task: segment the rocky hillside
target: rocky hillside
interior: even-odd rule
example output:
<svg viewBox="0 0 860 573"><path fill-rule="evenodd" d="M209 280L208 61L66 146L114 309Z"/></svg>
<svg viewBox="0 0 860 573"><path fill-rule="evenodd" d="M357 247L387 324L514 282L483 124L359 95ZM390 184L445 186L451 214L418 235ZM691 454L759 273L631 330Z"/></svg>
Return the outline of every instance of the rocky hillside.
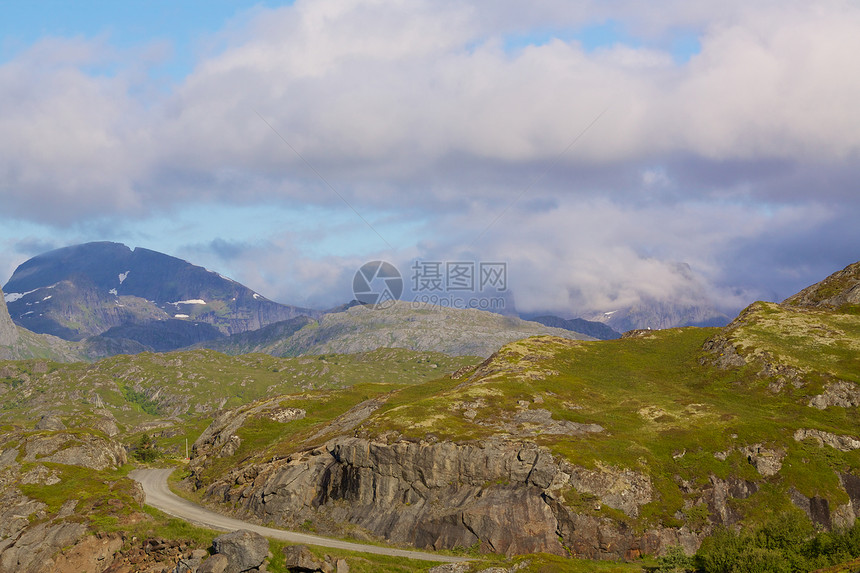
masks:
<svg viewBox="0 0 860 573"><path fill-rule="evenodd" d="M18 338L18 333L17 328L10 316L4 300L0 302L0 347L6 347L11 346L17 342ZM3 298L3 292L0 288L0 298Z"/></svg>
<svg viewBox="0 0 860 573"><path fill-rule="evenodd" d="M621 334L602 322L590 321L579 318L565 319L552 315L543 315L532 317L522 317L522 318L555 328L559 328L576 332L586 335L599 340L610 340L620 338Z"/></svg>
<svg viewBox="0 0 860 573"><path fill-rule="evenodd" d="M835 309L850 310L852 306L860 305L860 262L849 265L841 271L835 273L823 281L807 288L782 302L783 306L825 309Z"/></svg>
<svg viewBox="0 0 860 573"><path fill-rule="evenodd" d="M103 335L116 339L122 336L157 350L173 349L199 342L202 336L214 337L257 329L265 325L303 315L319 316L315 311L275 303L239 283L177 258L142 248L130 249L121 243L97 242L63 248L37 256L20 265L5 286L5 299L14 322L34 332L50 334L69 340L81 340L92 336Z"/></svg>
<svg viewBox="0 0 860 573"><path fill-rule="evenodd" d="M212 502L235 508L243 515L288 526L312 523L316 529L430 548L479 547L483 551L510 553L541 552L597 558L629 558L662 552L678 544L689 553L720 526L754 525L769 516L798 515L823 529L852 525L860 513L860 316L852 306L830 311L756 302L725 329L693 328L631 332L618 341L584 342L544 336L508 344L478 367L462 370L449 377L398 391L383 387L348 394L314 393L270 398L220 415L195 444L192 481Z"/></svg>
<svg viewBox="0 0 860 573"><path fill-rule="evenodd" d="M83 345L69 342L52 336L36 334L15 325L8 312L3 296L3 292L0 288L0 360L33 358L37 357L60 361L72 361L85 359L87 352Z"/></svg>
<svg viewBox="0 0 860 573"><path fill-rule="evenodd" d="M478 310L453 308L404 302L399 302L385 309L375 309L365 306L354 306L343 312L326 314L317 322L311 322L296 330L297 322L286 326L269 337L261 337L254 333L204 343L200 346L230 353L261 352L277 356L293 356L335 353L344 354L370 351L380 347L439 352L454 356L488 356L502 345L522 338L539 334L549 334L577 340L592 340L587 335Z"/></svg>

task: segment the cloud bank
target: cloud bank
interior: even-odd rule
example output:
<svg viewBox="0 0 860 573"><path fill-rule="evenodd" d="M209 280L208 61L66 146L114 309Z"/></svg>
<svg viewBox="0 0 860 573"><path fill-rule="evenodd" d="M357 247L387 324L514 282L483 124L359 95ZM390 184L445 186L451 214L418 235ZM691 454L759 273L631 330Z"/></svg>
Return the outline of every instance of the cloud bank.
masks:
<svg viewBox="0 0 860 573"><path fill-rule="evenodd" d="M646 297L682 298L688 290L673 264L687 261L719 306L733 309L755 298L782 297L856 259L860 138L860 79L853 61L860 48L860 7L851 2L690 3L578 2L429 2L321 0L256 12L239 27L228 27L185 79L165 90L146 73L150 51L120 52L98 38L47 38L0 67L0 193L4 217L63 230L87 222L155 218L195 203L230 205L269 204L285 209L310 204L338 212L352 206L386 239L355 253L347 232L343 254L308 255L308 237L263 236L231 256L213 237L175 247L223 266L261 292L284 301L336 302L356 265L373 256L406 264L414 257L445 259L464 256L509 261L518 305L522 310L604 310ZM624 33L598 46L586 45L579 32L609 22ZM698 52L681 62L670 45L680 29L698 38ZM358 218L353 233L372 233Z"/></svg>

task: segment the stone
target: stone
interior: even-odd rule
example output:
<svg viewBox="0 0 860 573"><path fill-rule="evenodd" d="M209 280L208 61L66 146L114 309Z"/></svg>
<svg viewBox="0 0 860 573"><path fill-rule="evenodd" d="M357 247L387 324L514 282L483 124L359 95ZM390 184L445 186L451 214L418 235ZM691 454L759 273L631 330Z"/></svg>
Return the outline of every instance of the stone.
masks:
<svg viewBox="0 0 860 573"><path fill-rule="evenodd" d="M334 573L333 566L318 558L304 545L294 545L285 547L283 551L285 559L285 565L288 570L292 572L313 573L317 572L326 573Z"/></svg>
<svg viewBox="0 0 860 573"><path fill-rule="evenodd" d="M213 543L214 552L228 558L228 566L223 573L240 573L260 567L267 557L269 550L269 541L258 533L246 530L239 530L214 538Z"/></svg>
<svg viewBox="0 0 860 573"><path fill-rule="evenodd" d="M216 554L203 561L200 567L198 568L197 573L225 573L229 564L228 558L224 555Z"/></svg>
<svg viewBox="0 0 860 573"><path fill-rule="evenodd" d="M28 528L15 540L13 545L5 548L0 555L0 573L35 573L47 570L53 572L55 563L52 557L62 548L75 545L84 535L87 527L78 523L62 523L53 525L42 523Z"/></svg>
<svg viewBox="0 0 860 573"><path fill-rule="evenodd" d="M35 426L35 430L43 430L56 431L65 430L66 426L58 416L52 415L44 415Z"/></svg>

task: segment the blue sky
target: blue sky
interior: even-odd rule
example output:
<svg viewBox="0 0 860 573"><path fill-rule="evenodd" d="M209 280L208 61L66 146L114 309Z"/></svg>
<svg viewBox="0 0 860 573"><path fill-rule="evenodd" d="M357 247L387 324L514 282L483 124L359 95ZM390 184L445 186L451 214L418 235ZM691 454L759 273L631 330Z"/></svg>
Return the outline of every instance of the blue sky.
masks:
<svg viewBox="0 0 860 573"><path fill-rule="evenodd" d="M540 2L336 0L253 2L0 2L0 274L3 283L23 260L45 249L92 240L112 240L171 253L235 278L277 301L323 307L340 302L358 265L380 257L407 268L412 259L508 260L517 308L576 316L654 300L705 301L730 311L759 298L780 298L859 258L856 226L860 87L850 55L857 52L860 8L843 2L760 4L730 2L711 6L671 0L652 3L544 0ZM677 273L679 261L691 265L692 276Z"/></svg>

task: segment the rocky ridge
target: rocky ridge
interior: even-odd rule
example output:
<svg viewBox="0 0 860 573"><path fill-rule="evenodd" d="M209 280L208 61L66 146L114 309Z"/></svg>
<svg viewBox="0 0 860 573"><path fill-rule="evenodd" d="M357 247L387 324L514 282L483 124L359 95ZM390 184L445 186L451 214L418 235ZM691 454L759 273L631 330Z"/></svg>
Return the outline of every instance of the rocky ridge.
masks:
<svg viewBox="0 0 860 573"><path fill-rule="evenodd" d="M18 339L18 335L17 328L13 322L6 306L2 289L0 289L0 347L13 345Z"/></svg>
<svg viewBox="0 0 860 573"><path fill-rule="evenodd" d="M322 317L319 322L308 325L286 338L275 341L267 345L256 345L255 350L276 356L292 356L314 354L349 354L368 351L382 347L391 347L440 352L454 356L476 356L487 357L503 345L526 337L543 334L578 340L594 340L591 337L572 331L474 309L458 309L426 304L399 301L388 308L376 309L365 306L355 306L344 312L328 314Z"/></svg>

